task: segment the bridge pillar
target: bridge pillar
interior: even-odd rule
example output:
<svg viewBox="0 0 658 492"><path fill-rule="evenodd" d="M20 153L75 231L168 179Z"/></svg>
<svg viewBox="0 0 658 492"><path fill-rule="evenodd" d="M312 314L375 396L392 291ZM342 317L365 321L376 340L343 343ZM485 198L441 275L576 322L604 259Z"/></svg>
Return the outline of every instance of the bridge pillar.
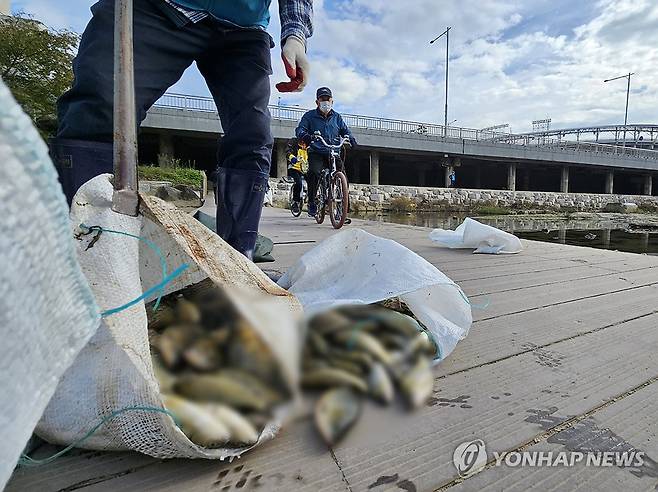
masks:
<svg viewBox="0 0 658 492"><path fill-rule="evenodd" d="M419 167L418 174L418 186L422 187L426 186L426 170L423 164Z"/></svg>
<svg viewBox="0 0 658 492"><path fill-rule="evenodd" d="M508 166L508 180L507 189L511 191L515 191L516 187L516 164L514 163L509 163Z"/></svg>
<svg viewBox="0 0 658 492"><path fill-rule="evenodd" d="M276 144L276 177L281 178L287 175L287 161L285 153L287 144L284 140Z"/></svg>
<svg viewBox="0 0 658 492"><path fill-rule="evenodd" d="M568 193L569 191L569 167L567 166L563 166L562 169L561 178L561 182L560 191L563 193Z"/></svg>
<svg viewBox="0 0 658 492"><path fill-rule="evenodd" d="M375 185L379 185L379 152L373 150L370 154L370 183L368 184Z"/></svg>
<svg viewBox="0 0 658 492"><path fill-rule="evenodd" d="M614 185L614 172L611 170L609 170L606 175L605 189L604 193L608 194L612 194L613 193Z"/></svg>
<svg viewBox="0 0 658 492"><path fill-rule="evenodd" d="M352 163L352 169L353 171L352 182L356 183L360 183L360 164L359 160L353 158Z"/></svg>
<svg viewBox="0 0 658 492"><path fill-rule="evenodd" d="M174 156L174 150L173 139L170 133L162 133L159 135L159 139L158 146L159 144L158 155L158 165L161 167L166 167L171 164L171 160Z"/></svg>
<svg viewBox="0 0 658 492"><path fill-rule="evenodd" d="M653 191L652 188L652 175L648 174L644 176L644 195L648 195L651 196Z"/></svg>

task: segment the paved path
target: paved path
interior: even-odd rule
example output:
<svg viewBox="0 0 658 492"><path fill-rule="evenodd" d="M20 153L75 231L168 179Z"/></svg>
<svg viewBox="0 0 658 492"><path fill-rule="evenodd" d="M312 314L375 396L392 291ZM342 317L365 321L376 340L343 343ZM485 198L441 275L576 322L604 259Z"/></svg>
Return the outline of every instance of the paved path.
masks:
<svg viewBox="0 0 658 492"><path fill-rule="evenodd" d="M431 245L424 228L355 220L351 226L398 241L426 258L458 283L475 304L489 303L487 308L474 310L474 323L468 337L436 368L435 393L428 406L414 413L369 404L357 426L342 443L330 450L317 439L308 420L296 422L272 441L231 464L211 461L159 460L134 453L75 452L47 466L17 471L6 490L103 490L231 491L246 490L372 491L395 490L526 490L533 487L543 490L654 490L658 484L658 355L658 257L528 241L524 241L525 252L510 256L473 255L468 251L446 250ZM636 449L645 453L643 466L632 468L578 466L570 468L492 466L461 482L451 459L458 443L482 438L492 461L494 452L522 450L557 451L600 451ZM286 210L264 209L262 232L274 240L276 261L264 268L285 271L299 256L335 231L308 218L293 219Z"/></svg>

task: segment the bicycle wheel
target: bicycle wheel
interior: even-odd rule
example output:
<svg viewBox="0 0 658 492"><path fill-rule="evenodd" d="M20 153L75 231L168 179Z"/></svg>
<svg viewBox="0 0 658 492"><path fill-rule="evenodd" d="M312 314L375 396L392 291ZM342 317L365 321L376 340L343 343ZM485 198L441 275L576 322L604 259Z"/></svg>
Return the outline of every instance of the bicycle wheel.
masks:
<svg viewBox="0 0 658 492"><path fill-rule="evenodd" d="M341 171L336 172L331 180L331 186L329 194L330 214L331 223L335 229L339 229L344 225L348 210L348 201L349 197L348 186L346 177Z"/></svg>
<svg viewBox="0 0 658 492"><path fill-rule="evenodd" d="M315 219L318 224L322 224L324 220L325 216L325 197L326 195L324 181L324 176L322 176L318 184L315 200L317 208Z"/></svg>

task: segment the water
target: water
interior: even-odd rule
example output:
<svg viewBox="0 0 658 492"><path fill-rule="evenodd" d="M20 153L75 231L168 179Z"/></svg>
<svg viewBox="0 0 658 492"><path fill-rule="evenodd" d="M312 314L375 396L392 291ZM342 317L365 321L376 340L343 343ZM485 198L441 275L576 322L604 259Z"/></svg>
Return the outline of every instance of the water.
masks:
<svg viewBox="0 0 658 492"><path fill-rule="evenodd" d="M633 223L625 223L616 216L604 216L590 213L588 218L562 218L554 216L530 215L485 216L476 218L481 222L514 234L523 239L622 251L643 254L658 255L658 225L641 226ZM360 214L358 218L433 228L454 229L463 222L467 214L433 212L412 214L396 213Z"/></svg>

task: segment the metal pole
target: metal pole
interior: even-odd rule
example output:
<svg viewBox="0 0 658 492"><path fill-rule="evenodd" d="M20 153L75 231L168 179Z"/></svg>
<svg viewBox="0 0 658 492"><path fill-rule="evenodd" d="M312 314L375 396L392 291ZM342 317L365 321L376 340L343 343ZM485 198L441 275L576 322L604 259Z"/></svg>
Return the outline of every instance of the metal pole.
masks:
<svg viewBox="0 0 658 492"><path fill-rule="evenodd" d="M133 0L115 0L114 59L114 124L113 147L114 169L114 190L111 209L120 214L137 216L139 205L137 171L136 167L137 159L137 145L134 82L133 49Z"/></svg>
<svg viewBox="0 0 658 492"><path fill-rule="evenodd" d="M445 102L444 125L444 137L447 137L448 121L448 87L449 53L449 32L452 27L447 27L445 31L435 38L429 42L432 44L444 35L446 35L446 59L445 82Z"/></svg>
<svg viewBox="0 0 658 492"><path fill-rule="evenodd" d="M625 113L624 128L623 147L627 146L626 145L626 133L627 119L628 109L629 99L630 87L631 73L628 74L627 93L626 104Z"/></svg>
<svg viewBox="0 0 658 492"><path fill-rule="evenodd" d="M447 137L448 125L448 91L449 59L449 33L450 27L447 27L446 32L446 59L445 82L445 102L444 125L444 137Z"/></svg>

